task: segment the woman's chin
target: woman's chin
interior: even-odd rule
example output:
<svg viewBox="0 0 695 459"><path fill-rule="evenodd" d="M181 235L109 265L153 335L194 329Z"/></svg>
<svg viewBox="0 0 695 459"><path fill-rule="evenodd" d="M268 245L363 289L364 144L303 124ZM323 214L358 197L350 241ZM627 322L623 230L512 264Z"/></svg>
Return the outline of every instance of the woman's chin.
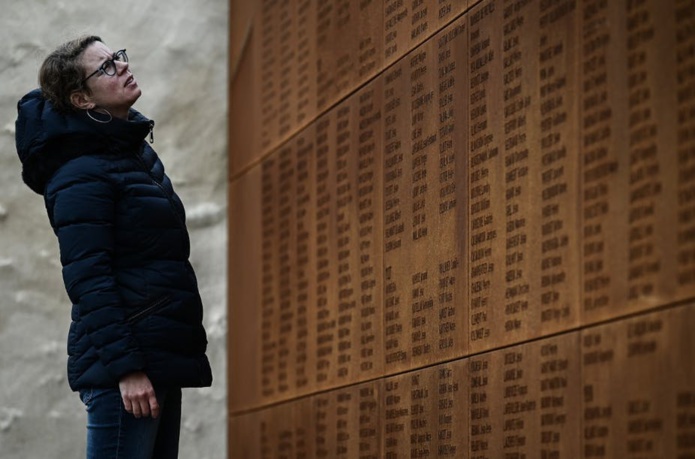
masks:
<svg viewBox="0 0 695 459"><path fill-rule="evenodd" d="M135 88L132 88L132 96L130 99L130 104L131 106L139 99L142 94L142 90L136 85Z"/></svg>

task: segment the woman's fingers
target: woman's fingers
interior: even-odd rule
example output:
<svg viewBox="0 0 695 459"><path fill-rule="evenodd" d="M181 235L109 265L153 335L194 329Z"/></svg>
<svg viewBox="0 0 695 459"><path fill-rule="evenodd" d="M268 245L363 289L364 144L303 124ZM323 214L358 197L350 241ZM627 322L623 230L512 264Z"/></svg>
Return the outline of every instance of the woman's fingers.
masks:
<svg viewBox="0 0 695 459"><path fill-rule="evenodd" d="M158 417L160 412L160 408L156 397L156 395L153 390L152 393L150 397L149 398L149 411L152 418L156 418Z"/></svg>
<svg viewBox="0 0 695 459"><path fill-rule="evenodd" d="M125 410L137 418L151 416L155 418L159 416L160 409L154 389L148 377L143 372L137 372L124 376L119 383L119 387L121 392Z"/></svg>
<svg viewBox="0 0 695 459"><path fill-rule="evenodd" d="M132 413L136 418L138 418L142 417L143 410L141 408L139 401L135 400L133 404L131 405L133 406Z"/></svg>
<svg viewBox="0 0 695 459"><path fill-rule="evenodd" d="M130 413L133 413L133 407L130 398L127 398L122 394L124 405L125 410Z"/></svg>
<svg viewBox="0 0 695 459"><path fill-rule="evenodd" d="M131 395L124 398L124 406L127 411L133 414L136 418L152 416L155 419L159 413L159 408L154 390L151 392L145 392Z"/></svg>

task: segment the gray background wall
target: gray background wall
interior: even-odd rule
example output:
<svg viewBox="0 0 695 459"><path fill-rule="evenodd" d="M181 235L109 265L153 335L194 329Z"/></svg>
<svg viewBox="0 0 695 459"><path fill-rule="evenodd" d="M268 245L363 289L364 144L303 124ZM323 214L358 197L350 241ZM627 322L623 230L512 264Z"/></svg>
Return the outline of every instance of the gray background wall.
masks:
<svg viewBox="0 0 695 459"><path fill-rule="evenodd" d="M49 227L42 200L22 183L14 143L14 125L17 99L37 85L37 71L44 57L59 44L84 33L98 34L113 50L127 48L130 62L144 94L134 107L157 122L154 145L187 208L192 244L192 261L199 277L206 309L205 322L210 340L209 351L215 378L213 388L185 391L180 458L223 458L226 454L226 369L225 352L226 330L225 293L226 261L226 128L228 4L226 0L96 0L90 1L0 0L0 235L0 429L0 458L76 458L84 456L85 411L77 396L69 390L65 375L65 340L71 307L63 288L56 240Z"/></svg>

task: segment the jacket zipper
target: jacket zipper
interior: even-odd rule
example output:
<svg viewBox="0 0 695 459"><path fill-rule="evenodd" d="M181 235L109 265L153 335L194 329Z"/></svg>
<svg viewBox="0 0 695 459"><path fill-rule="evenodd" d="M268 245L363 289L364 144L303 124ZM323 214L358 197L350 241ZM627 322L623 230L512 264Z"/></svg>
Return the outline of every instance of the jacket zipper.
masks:
<svg viewBox="0 0 695 459"><path fill-rule="evenodd" d="M171 298L168 296L164 296L166 297L161 298L150 305L127 318L127 322L131 324L137 321L143 317L143 316L148 315L158 308L164 305Z"/></svg>
<svg viewBox="0 0 695 459"><path fill-rule="evenodd" d="M147 167L142 158L141 153L136 155L137 160L143 169L150 178L153 183L161 190L165 197L168 201L173 211L176 216L178 221L182 228L186 238L186 246L187 250L186 254L190 252L190 238L187 230L185 224L185 219L178 209L175 203L161 183L156 180Z"/></svg>

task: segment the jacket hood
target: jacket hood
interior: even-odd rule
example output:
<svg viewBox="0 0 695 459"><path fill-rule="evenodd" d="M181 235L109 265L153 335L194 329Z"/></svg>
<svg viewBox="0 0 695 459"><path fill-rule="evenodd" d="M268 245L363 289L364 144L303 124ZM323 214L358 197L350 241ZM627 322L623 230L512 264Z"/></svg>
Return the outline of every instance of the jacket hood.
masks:
<svg viewBox="0 0 695 459"><path fill-rule="evenodd" d="M139 151L139 147L155 124L135 110L130 110L128 120L113 118L109 123L100 123L91 119L84 111L65 113L57 112L52 104L43 97L40 89L35 89L24 96L18 103L18 116L16 122L16 149L22 165L22 178L29 187L38 194L42 194L49 179L66 162L79 156L91 154L122 154L126 152Z"/></svg>

